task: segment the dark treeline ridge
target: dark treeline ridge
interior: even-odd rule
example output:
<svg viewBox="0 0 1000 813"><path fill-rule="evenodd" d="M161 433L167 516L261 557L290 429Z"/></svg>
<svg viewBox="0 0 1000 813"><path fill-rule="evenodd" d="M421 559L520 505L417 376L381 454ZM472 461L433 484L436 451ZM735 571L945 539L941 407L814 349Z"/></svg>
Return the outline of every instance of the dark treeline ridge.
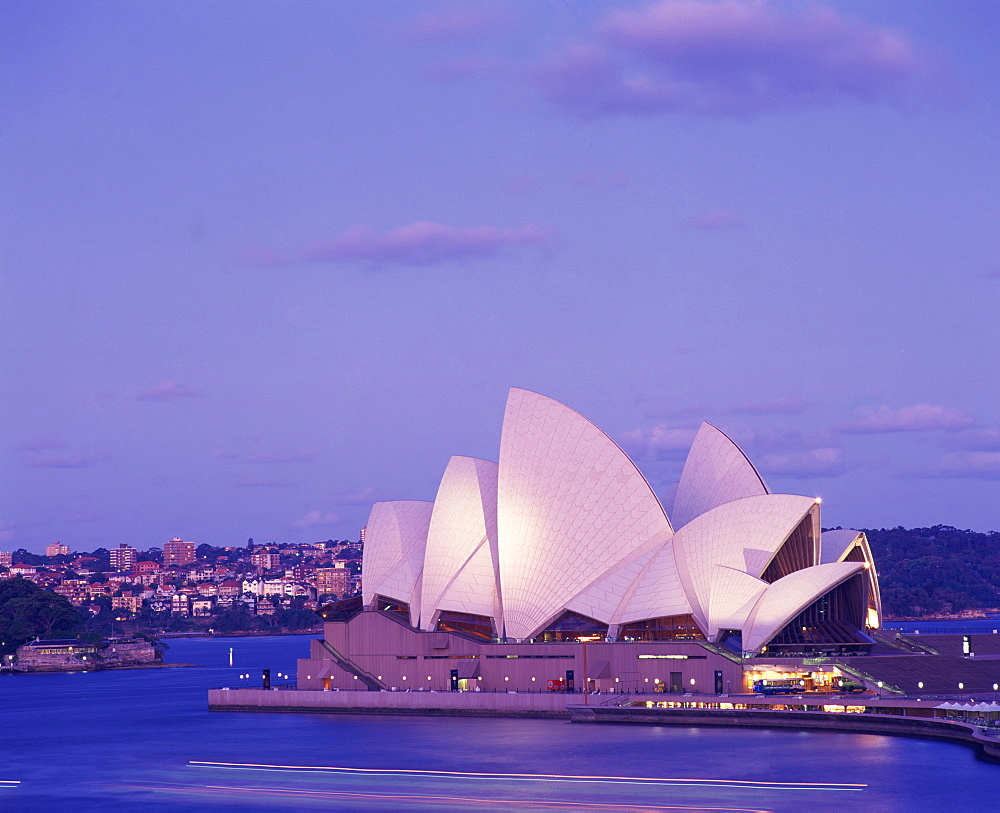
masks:
<svg viewBox="0 0 1000 813"><path fill-rule="evenodd" d="M954 615L1000 608L1000 532L983 533L941 525L927 528L868 529L864 531L870 542L879 577L884 612L888 617L913 618Z"/></svg>

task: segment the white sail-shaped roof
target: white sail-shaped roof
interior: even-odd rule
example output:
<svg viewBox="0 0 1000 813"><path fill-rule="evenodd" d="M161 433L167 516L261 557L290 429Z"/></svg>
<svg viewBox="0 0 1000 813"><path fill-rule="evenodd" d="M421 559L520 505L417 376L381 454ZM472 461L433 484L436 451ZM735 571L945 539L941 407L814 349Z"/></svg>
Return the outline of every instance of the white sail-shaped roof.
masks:
<svg viewBox="0 0 1000 813"><path fill-rule="evenodd" d="M637 579L632 589L615 620L619 624L629 624L637 621L670 616L691 614L693 609L679 575L675 557L675 546L672 539L661 545Z"/></svg>
<svg viewBox="0 0 1000 813"><path fill-rule="evenodd" d="M737 445L720 430L708 423L703 423L699 429L685 463L669 515L674 528L680 529L701 514L726 503L748 497L769 494L768 490L762 478Z"/></svg>
<svg viewBox="0 0 1000 813"><path fill-rule="evenodd" d="M748 614L769 585L764 581L740 570L723 566L716 566L712 571L711 600L708 610L708 629L704 630L710 640L718 636L721 630L732 629L742 629Z"/></svg>
<svg viewBox="0 0 1000 813"><path fill-rule="evenodd" d="M431 501L393 501L375 503L369 518L364 548L362 569L363 601L367 606L377 594L409 604L411 625L417 626L420 612L421 575L424 563L424 554L433 505Z"/></svg>
<svg viewBox="0 0 1000 813"><path fill-rule="evenodd" d="M653 537L670 531L670 524L656 496L634 464L610 438L580 414L545 396L519 389L511 389L505 410L499 462L498 521L500 574L503 593L503 622L508 636L521 640L535 633L593 581L595 573L610 569Z"/></svg>
<svg viewBox="0 0 1000 813"><path fill-rule="evenodd" d="M838 562L818 565L794 572L769 585L748 615L743 630L743 649L748 652L755 652L765 645L808 605L857 573L864 571L864 562Z"/></svg>
<svg viewBox="0 0 1000 813"><path fill-rule="evenodd" d="M870 544L864 532L844 529L836 529L821 533L821 563L844 561L856 549L860 552L869 573L870 595L870 608L868 621L869 627L876 628L881 627L882 611L880 589Z"/></svg>
<svg viewBox="0 0 1000 813"><path fill-rule="evenodd" d="M823 532L821 536L821 546L820 563L828 563L840 561L850 550L863 534L857 530L836 529Z"/></svg>
<svg viewBox="0 0 1000 813"><path fill-rule="evenodd" d="M666 549L672 567L671 533L666 529L663 534L658 535L607 571L600 571L592 583L566 604L566 608L610 625L621 624L636 591L653 561L663 556ZM654 588L665 588L668 592L672 583L675 592L674 599L681 608L676 613L668 612L663 615L690 613L685 596L674 569L664 580L654 584ZM659 597L659 606L665 603L662 594L664 590L654 590L654 594L649 597L654 604ZM659 617L655 615L639 615L641 619Z"/></svg>
<svg viewBox="0 0 1000 813"><path fill-rule="evenodd" d="M674 535L675 553L679 574L693 608L695 618L705 631L710 625L713 589L714 569L718 565L746 572L757 579L762 575L769 561L800 522L816 504L814 499L802 496L769 494L744 498L721 505L697 517Z"/></svg>
<svg viewBox="0 0 1000 813"><path fill-rule="evenodd" d="M497 554L496 511L498 465L490 461L458 456L451 458L441 481L434 505L428 533L422 582L421 619L424 629L434 629L437 611L448 610L495 618L500 617L499 578Z"/></svg>

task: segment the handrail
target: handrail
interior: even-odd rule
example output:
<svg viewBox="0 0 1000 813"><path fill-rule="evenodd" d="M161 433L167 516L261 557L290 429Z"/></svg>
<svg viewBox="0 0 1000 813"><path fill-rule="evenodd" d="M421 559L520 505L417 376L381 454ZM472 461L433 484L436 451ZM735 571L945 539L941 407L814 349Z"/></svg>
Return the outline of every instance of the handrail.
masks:
<svg viewBox="0 0 1000 813"><path fill-rule="evenodd" d="M741 664L743 659L740 656L724 647L705 641L699 641L698 644L704 648L735 663Z"/></svg>
<svg viewBox="0 0 1000 813"><path fill-rule="evenodd" d="M876 677L859 669L855 666L846 664L842 661L837 661L837 666L840 671L844 672L864 682L871 684L878 684L880 680ZM879 690L883 689L889 692L904 696L907 694L905 690L897 686L883 682Z"/></svg>
<svg viewBox="0 0 1000 813"><path fill-rule="evenodd" d="M332 656L337 665L352 674L356 676L372 691L384 690L387 688L385 684L369 673L359 667L353 662L346 658L323 638L319 639L319 642Z"/></svg>

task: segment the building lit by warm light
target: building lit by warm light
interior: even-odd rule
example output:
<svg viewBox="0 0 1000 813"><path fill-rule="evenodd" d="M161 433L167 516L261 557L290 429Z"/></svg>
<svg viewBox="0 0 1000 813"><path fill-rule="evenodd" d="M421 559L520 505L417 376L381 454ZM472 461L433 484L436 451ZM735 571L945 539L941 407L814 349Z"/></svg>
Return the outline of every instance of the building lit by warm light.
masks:
<svg viewBox="0 0 1000 813"><path fill-rule="evenodd" d="M875 643L867 632L880 626L879 584L866 537L858 531L821 531L819 498L773 493L741 450L721 430L704 423L696 435L679 481L661 501L626 453L586 418L546 396L514 388L508 397L497 462L454 456L447 465L435 501L376 502L366 526L362 597L325 606L325 642L315 642L309 658L300 662L300 688L378 688L659 691L728 693L751 689L743 659L865 654ZM820 686L834 678L832 670L809 671L792 679Z"/></svg>

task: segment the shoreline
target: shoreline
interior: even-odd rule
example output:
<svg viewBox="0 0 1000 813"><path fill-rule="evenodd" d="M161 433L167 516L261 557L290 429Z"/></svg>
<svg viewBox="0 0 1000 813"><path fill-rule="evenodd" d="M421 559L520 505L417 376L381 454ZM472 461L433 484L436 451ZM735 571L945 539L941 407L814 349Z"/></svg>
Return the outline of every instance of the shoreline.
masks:
<svg viewBox="0 0 1000 813"><path fill-rule="evenodd" d="M157 633L152 632L147 633L160 640L169 639L204 638L239 638L262 637L275 637L317 635L322 635L322 626L313 630L287 631L276 632L268 631L236 631L221 633L210 633L206 631L177 632Z"/></svg>
<svg viewBox="0 0 1000 813"><path fill-rule="evenodd" d="M135 664L94 668L70 668L53 666L24 669L18 669L4 670L4 673L21 675L36 674L91 672L102 672L132 670L172 668L184 668L201 666L199 664L183 663L165 663L160 662L147 664Z"/></svg>

